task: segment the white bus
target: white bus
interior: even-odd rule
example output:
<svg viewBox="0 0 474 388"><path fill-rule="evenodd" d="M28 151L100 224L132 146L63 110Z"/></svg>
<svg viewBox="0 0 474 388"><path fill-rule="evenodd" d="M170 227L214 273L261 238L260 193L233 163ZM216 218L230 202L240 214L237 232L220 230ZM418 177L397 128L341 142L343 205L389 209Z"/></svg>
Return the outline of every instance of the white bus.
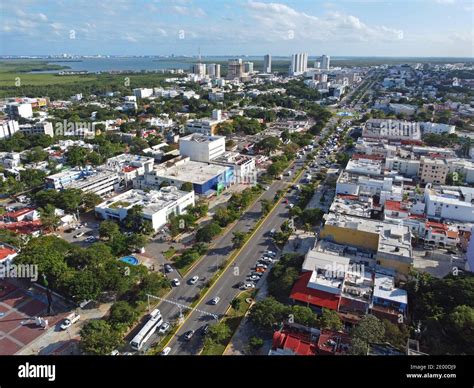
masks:
<svg viewBox="0 0 474 388"><path fill-rule="evenodd" d="M149 314L149 319L141 329L132 340L130 344L133 349L137 351L141 349L142 347L152 335L163 323L163 319L159 310L155 309Z"/></svg>

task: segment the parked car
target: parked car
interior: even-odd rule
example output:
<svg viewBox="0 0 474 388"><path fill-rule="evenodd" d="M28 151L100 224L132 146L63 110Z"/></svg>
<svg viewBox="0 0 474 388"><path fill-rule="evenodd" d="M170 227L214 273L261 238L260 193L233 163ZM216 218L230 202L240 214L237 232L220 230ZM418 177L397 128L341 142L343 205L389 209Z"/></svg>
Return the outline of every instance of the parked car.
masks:
<svg viewBox="0 0 474 388"><path fill-rule="evenodd" d="M77 233L75 236L74 234L74 238L79 238L83 236L84 236L85 233L84 232L81 232Z"/></svg>
<svg viewBox="0 0 474 388"><path fill-rule="evenodd" d="M215 298L211 299L210 303L213 305L217 305L219 303L220 299L220 297L216 297L218 296L214 297Z"/></svg>
<svg viewBox="0 0 474 388"><path fill-rule="evenodd" d="M250 280L257 282L260 280L260 277L256 275L252 275L249 277L249 281Z"/></svg>
<svg viewBox="0 0 474 388"><path fill-rule="evenodd" d="M174 278L172 282L173 286L177 287L180 286L180 282L178 278Z"/></svg>
<svg viewBox="0 0 474 388"><path fill-rule="evenodd" d="M268 267L266 264L260 263L255 266L258 268L262 268L267 269Z"/></svg>
<svg viewBox="0 0 474 388"><path fill-rule="evenodd" d="M272 256L270 257L274 257L276 256L276 252L269 250L268 249L265 253L265 255Z"/></svg>
<svg viewBox="0 0 474 388"><path fill-rule="evenodd" d="M189 281L189 283L193 285L196 284L199 279L199 277L197 276L192 277Z"/></svg>
<svg viewBox="0 0 474 388"><path fill-rule="evenodd" d="M160 354L160 355L165 356L169 354L171 350L171 347L165 347Z"/></svg>
<svg viewBox="0 0 474 388"><path fill-rule="evenodd" d="M189 331L185 333L184 337L186 341L190 341L194 334L195 333L194 330L189 330Z"/></svg>
<svg viewBox="0 0 474 388"><path fill-rule="evenodd" d="M164 264L164 268L166 273L169 273L174 271L173 267L169 264Z"/></svg>
<svg viewBox="0 0 474 388"><path fill-rule="evenodd" d="M164 322L161 326L158 331L161 335L162 334L166 333L170 327L171 326L169 322Z"/></svg>
<svg viewBox="0 0 474 388"><path fill-rule="evenodd" d="M75 323L79 321L80 317L80 315L74 312L68 315L60 326L61 329L64 330L68 329L71 326Z"/></svg>
<svg viewBox="0 0 474 388"><path fill-rule="evenodd" d="M211 325L208 324L204 325L201 329L201 334L203 335L207 335L208 331L209 333L210 326Z"/></svg>
<svg viewBox="0 0 474 388"><path fill-rule="evenodd" d="M239 288L242 290L247 290L251 288L255 288L255 284L253 283L245 283Z"/></svg>

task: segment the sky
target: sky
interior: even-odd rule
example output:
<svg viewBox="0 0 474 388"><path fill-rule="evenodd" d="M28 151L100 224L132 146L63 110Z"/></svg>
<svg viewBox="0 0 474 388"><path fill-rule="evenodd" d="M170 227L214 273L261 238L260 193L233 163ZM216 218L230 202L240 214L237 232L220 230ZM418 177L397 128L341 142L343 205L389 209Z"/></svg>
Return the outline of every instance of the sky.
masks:
<svg viewBox="0 0 474 388"><path fill-rule="evenodd" d="M298 52L306 52L310 55L357 56L474 57L474 2L470 0L341 0L335 1L313 0L57 0L11 0L0 2L0 55L53 55L65 53L76 55L197 55L199 51L205 56L220 55L288 55Z"/></svg>

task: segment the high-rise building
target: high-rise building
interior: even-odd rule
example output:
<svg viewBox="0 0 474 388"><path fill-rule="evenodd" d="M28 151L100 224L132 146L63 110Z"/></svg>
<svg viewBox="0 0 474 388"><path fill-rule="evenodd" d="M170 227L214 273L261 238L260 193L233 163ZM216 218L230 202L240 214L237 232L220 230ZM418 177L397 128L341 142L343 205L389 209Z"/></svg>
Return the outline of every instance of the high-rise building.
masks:
<svg viewBox="0 0 474 388"><path fill-rule="evenodd" d="M307 70L307 66L308 54L306 53L297 53L299 54L294 54L293 53L291 62L290 71L289 70L290 75L298 75L302 74Z"/></svg>
<svg viewBox="0 0 474 388"><path fill-rule="evenodd" d="M322 55L321 60L321 68L324 70L329 70L330 66L330 56Z"/></svg>
<svg viewBox="0 0 474 388"><path fill-rule="evenodd" d="M207 73L210 77L215 78L220 78L221 74L221 65L219 64L208 64L207 67Z"/></svg>
<svg viewBox="0 0 474 388"><path fill-rule="evenodd" d="M265 73L271 73L271 56L272 55L268 54L264 56L264 60L263 71Z"/></svg>
<svg viewBox="0 0 474 388"><path fill-rule="evenodd" d="M193 65L192 70L193 74L199 75L200 76L204 76L206 73L206 65L202 63L197 63Z"/></svg>
<svg viewBox="0 0 474 388"><path fill-rule="evenodd" d="M254 68L254 63L252 62L244 62L244 73L252 73Z"/></svg>
<svg viewBox="0 0 474 388"><path fill-rule="evenodd" d="M238 58L240 59L229 59L228 63L227 78L228 79L233 79L238 78L238 79L242 78L243 74L243 64L242 59Z"/></svg>

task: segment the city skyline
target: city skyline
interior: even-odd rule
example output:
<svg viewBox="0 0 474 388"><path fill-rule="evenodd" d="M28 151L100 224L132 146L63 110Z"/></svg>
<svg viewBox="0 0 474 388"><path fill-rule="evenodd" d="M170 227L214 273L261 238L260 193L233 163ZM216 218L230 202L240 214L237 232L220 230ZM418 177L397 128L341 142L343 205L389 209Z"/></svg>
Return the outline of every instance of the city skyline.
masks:
<svg viewBox="0 0 474 388"><path fill-rule="evenodd" d="M0 55L41 55L67 53L78 55L188 55L196 55L198 46L205 56L234 54L288 56L296 52L304 52L334 56L463 57L474 57L472 43L473 35L472 16L473 8L471 2L462 0L422 0L413 2L365 1L283 1L275 2L253 1L221 1L218 8L214 2L185 0L128 1L124 0L94 4L79 0L73 2L51 1L44 2L21 0L13 4L1 4L3 25L0 31ZM39 50L37 37L41 37L41 47Z"/></svg>

